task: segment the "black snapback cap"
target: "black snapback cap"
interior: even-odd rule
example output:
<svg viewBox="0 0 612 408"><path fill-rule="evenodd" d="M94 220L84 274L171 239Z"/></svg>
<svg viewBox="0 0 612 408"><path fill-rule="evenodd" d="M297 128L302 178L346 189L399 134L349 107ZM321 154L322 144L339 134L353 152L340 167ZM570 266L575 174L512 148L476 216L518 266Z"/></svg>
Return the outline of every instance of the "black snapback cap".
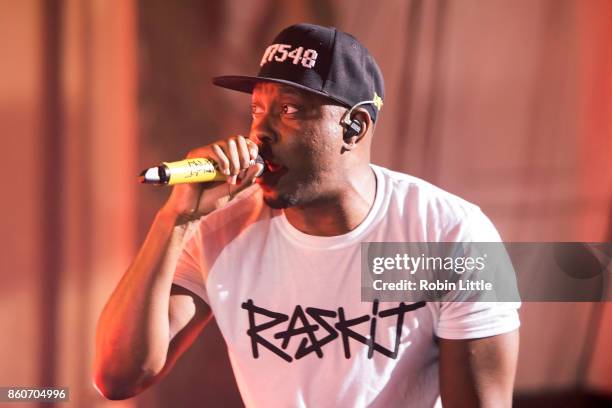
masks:
<svg viewBox="0 0 612 408"><path fill-rule="evenodd" d="M260 70L257 76L221 76L213 78L214 85L251 94L256 83L264 81L279 83L292 86L327 97L347 107L352 107L358 103L370 101L362 106L370 113L371 118L375 121L383 103L384 93L384 82L382 74L374 59L365 47L353 36L336 29L311 24L301 23L286 28L280 32L264 52L260 64Z"/></svg>

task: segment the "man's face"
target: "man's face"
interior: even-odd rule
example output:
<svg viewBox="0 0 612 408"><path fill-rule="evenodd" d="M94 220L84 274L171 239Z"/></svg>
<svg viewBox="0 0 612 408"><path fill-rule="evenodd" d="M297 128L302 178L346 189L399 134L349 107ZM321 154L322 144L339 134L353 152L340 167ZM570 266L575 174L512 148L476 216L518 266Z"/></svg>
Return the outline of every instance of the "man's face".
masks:
<svg viewBox="0 0 612 408"><path fill-rule="evenodd" d="M264 82L256 85L252 95L252 121L250 139L259 145L261 155L266 162L267 172L258 181L263 190L265 203L274 208L284 208L292 206L304 206L332 198L342 181L345 172L341 163L342 139L343 129L340 124L341 116L347 110L320 96L285 85Z"/></svg>

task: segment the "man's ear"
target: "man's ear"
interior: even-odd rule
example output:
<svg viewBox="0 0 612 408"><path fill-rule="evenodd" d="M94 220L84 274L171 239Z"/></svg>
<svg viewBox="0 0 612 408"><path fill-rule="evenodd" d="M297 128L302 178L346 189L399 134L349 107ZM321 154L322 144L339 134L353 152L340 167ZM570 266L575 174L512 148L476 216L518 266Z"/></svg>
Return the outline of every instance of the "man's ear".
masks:
<svg viewBox="0 0 612 408"><path fill-rule="evenodd" d="M357 121L358 126L360 129L358 133L349 134L349 137L344 137L343 144L343 148L348 151L355 149L357 145L374 125L369 114L367 110L359 108L355 110L352 114L350 119L353 121ZM345 135L347 135L347 132L345 128Z"/></svg>

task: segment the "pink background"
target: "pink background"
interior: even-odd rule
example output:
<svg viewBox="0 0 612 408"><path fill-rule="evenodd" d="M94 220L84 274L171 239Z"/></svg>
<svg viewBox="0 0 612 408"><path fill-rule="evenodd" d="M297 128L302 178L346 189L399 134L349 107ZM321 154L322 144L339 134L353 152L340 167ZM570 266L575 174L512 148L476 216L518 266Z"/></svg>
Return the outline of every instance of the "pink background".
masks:
<svg viewBox="0 0 612 408"><path fill-rule="evenodd" d="M217 327L210 325L163 383L126 402L107 402L90 386L95 322L108 296L131 260L168 189L138 186L136 176L143 167L182 157L189 149L222 137L249 131L249 97L211 86L211 75L256 72L261 53L274 34L288 24L303 21L336 26L357 36L378 59L386 80L385 103L375 137L373 162L421 177L482 206L507 241L612 241L612 2L604 0L360 1L166 1L102 0L80 1L1 0L0 5L0 117L4 179L0 209L0 386L70 386L72 406L162 407L167 406L233 406L241 404ZM524 304L516 393L582 389L612 394L612 307L608 304Z"/></svg>

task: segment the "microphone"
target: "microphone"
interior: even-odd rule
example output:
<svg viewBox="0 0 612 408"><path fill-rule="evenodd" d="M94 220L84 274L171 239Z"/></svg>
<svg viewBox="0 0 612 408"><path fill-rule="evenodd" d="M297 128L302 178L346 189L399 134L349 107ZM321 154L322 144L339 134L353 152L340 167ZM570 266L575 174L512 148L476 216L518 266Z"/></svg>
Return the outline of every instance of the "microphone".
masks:
<svg viewBox="0 0 612 408"><path fill-rule="evenodd" d="M218 164L212 160L207 158L192 158L174 162L164 162L158 166L149 168L142 171L138 178L140 183L144 184L167 185L171 185L183 183L195 183L221 181L225 181L228 176L219 171ZM266 167L263 158L258 155L255 160L251 160L250 165L261 164L263 167L255 177L260 177L265 173Z"/></svg>

